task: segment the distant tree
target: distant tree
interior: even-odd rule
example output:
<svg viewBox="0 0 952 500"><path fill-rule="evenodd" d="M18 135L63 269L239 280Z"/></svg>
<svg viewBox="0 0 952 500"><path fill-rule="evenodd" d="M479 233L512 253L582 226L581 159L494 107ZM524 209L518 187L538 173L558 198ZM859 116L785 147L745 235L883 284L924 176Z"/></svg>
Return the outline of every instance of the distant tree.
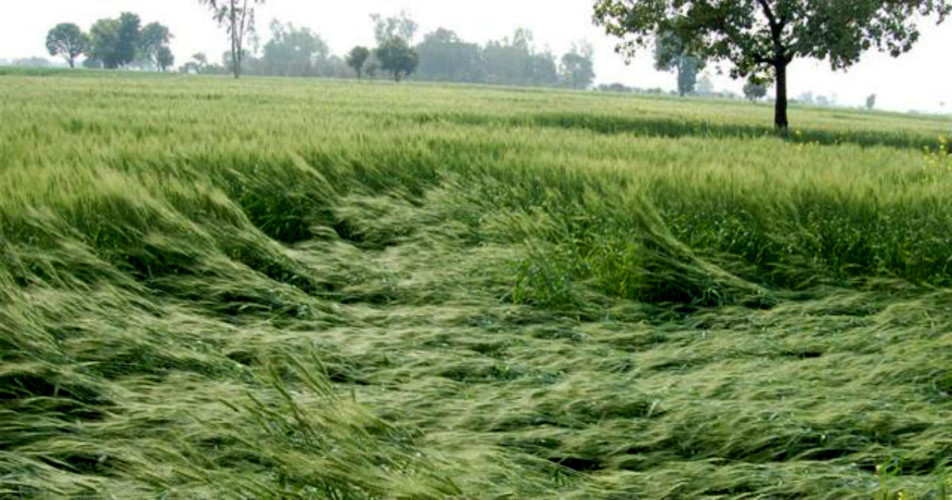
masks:
<svg viewBox="0 0 952 500"><path fill-rule="evenodd" d="M767 85L762 82L754 80L750 80L744 85L743 90L744 96L751 101L757 101L766 97L768 90Z"/></svg>
<svg viewBox="0 0 952 500"><path fill-rule="evenodd" d="M590 43L582 41L583 42L574 43L570 51L562 56L561 61L561 79L564 86L576 89L586 89L591 86L595 78L594 67L594 49Z"/></svg>
<svg viewBox="0 0 952 500"><path fill-rule="evenodd" d="M321 37L307 28L298 28L291 23L283 24L275 20L270 25L272 36L271 40L264 46L263 54L259 63L261 72L268 75L287 76L318 76L321 72L327 61L329 54L329 48Z"/></svg>
<svg viewBox="0 0 952 500"><path fill-rule="evenodd" d="M414 72L419 64L419 57L415 50L410 45L418 27L417 23L411 19L406 12L401 11L397 16L385 18L377 14L372 14L371 18L374 23L374 32L378 45L374 52L375 56L380 62L380 68L390 73L397 83Z"/></svg>
<svg viewBox="0 0 952 500"><path fill-rule="evenodd" d="M21 67L34 68L45 68L53 66L52 62L47 59L40 57L31 57L27 58L21 58L13 60L12 63L13 66Z"/></svg>
<svg viewBox="0 0 952 500"><path fill-rule="evenodd" d="M703 59L692 53L689 47L670 31L665 31L656 35L655 44L655 66L658 71L675 71L677 75L678 93L682 97L695 92L698 74L705 66Z"/></svg>
<svg viewBox="0 0 952 500"><path fill-rule="evenodd" d="M423 79L439 81L476 82L483 80L482 56L480 48L477 44L464 42L455 32L442 28L438 29L425 35L423 41L415 47L420 59L420 66L417 73Z"/></svg>
<svg viewBox="0 0 952 500"><path fill-rule="evenodd" d="M597 91L607 92L630 93L636 90L621 83L616 83L609 84L602 84L597 87Z"/></svg>
<svg viewBox="0 0 952 500"><path fill-rule="evenodd" d="M119 66L125 66L135 61L140 45L140 37L141 33L140 29L141 21L138 15L124 11L119 18L118 37L115 52Z"/></svg>
<svg viewBox="0 0 952 500"><path fill-rule="evenodd" d="M712 81L708 75L703 75L698 81L696 86L696 90L698 94L703 95L710 95L715 93L715 89Z"/></svg>
<svg viewBox="0 0 952 500"><path fill-rule="evenodd" d="M174 66L175 60L174 55L168 45L160 47L156 56L156 64L159 71L164 72L173 66Z"/></svg>
<svg viewBox="0 0 952 500"><path fill-rule="evenodd" d="M407 43L403 38L394 38L382 44L376 49L375 53L380 62L380 68L390 73L397 83L414 72L418 66L419 62L419 58L416 52Z"/></svg>
<svg viewBox="0 0 952 500"><path fill-rule="evenodd" d="M203 73L208 65L208 61L207 56L203 53L196 53L192 55L191 60L187 61L180 69L181 72L199 74Z"/></svg>
<svg viewBox="0 0 952 500"><path fill-rule="evenodd" d="M870 111L871 111L875 108L877 100L877 95L875 94L871 94L873 95L868 96L866 100L866 109Z"/></svg>
<svg viewBox="0 0 952 500"><path fill-rule="evenodd" d="M368 48L361 46L356 46L346 55L346 64L355 71L359 81L362 77L364 67L371 54Z"/></svg>
<svg viewBox="0 0 952 500"><path fill-rule="evenodd" d="M401 11L400 13L394 16L384 18L379 14L371 14L371 18L374 24L375 39L380 46L394 39L401 39L405 41L407 45L411 44L418 29L418 24L405 11Z"/></svg>
<svg viewBox="0 0 952 500"><path fill-rule="evenodd" d="M241 76L242 62L247 52L244 47L247 38L255 33L255 4L264 4L264 0L198 0L201 4L206 5L211 9L213 17L218 24L226 29L230 42L230 64L235 80Z"/></svg>
<svg viewBox="0 0 952 500"><path fill-rule="evenodd" d="M90 30L90 46L87 54L90 60L98 61L105 69L114 69L119 67L123 62L118 50L120 34L120 22L116 19L100 19L93 24Z"/></svg>
<svg viewBox="0 0 952 500"><path fill-rule="evenodd" d="M557 86L559 82L558 68L554 56L547 51L538 53L533 46L533 35L528 29L518 28L511 38L488 42L483 51L483 62L485 69L485 81L489 83L511 85Z"/></svg>
<svg viewBox="0 0 952 500"><path fill-rule="evenodd" d="M380 61L377 57L375 51L371 51L371 53L364 66L364 71L367 76L371 79L375 79L377 72L381 69L381 65Z"/></svg>
<svg viewBox="0 0 952 500"><path fill-rule="evenodd" d="M789 125L787 113L787 73L789 64L798 57L827 59L835 70L856 64L868 49L876 48L897 57L910 50L920 35L916 22L924 16L937 15L940 24L952 10L952 0L721 0L595 0L595 22L604 27L607 33L621 39L619 48L630 56L647 45L654 33L671 32L696 54L706 59L730 61L733 65L731 76L738 78L754 75L773 80L776 85L775 127L785 131Z"/></svg>
<svg viewBox="0 0 952 500"><path fill-rule="evenodd" d="M49 31L46 40L46 46L48 51L51 56L62 56L67 62L71 68L75 68L75 59L86 51L89 44L89 39L76 24L68 23L60 23Z"/></svg>
<svg viewBox="0 0 952 500"><path fill-rule="evenodd" d="M141 58L150 66L160 70L165 71L158 61L160 53L167 52L166 55L171 54L168 45L172 37L169 28L158 23L150 23L142 28L139 37L139 49Z"/></svg>

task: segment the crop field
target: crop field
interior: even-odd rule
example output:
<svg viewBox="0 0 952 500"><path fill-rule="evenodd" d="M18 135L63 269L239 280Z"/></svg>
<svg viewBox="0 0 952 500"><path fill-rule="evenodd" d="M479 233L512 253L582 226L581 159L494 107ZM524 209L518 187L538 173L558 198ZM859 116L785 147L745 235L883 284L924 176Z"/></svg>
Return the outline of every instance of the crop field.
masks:
<svg viewBox="0 0 952 500"><path fill-rule="evenodd" d="M936 499L949 497L952 453L952 162L945 139L952 121L936 117L794 107L790 138L773 135L769 105L547 90L254 78L236 82L222 78L51 72L0 74L0 499L319 499L323 500Z"/></svg>

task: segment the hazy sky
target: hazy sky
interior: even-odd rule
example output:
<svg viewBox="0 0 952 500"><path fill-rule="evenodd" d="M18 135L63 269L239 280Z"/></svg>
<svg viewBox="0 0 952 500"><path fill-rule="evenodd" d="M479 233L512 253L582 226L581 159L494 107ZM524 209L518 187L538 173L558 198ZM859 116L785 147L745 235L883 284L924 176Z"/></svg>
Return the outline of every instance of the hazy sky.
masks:
<svg viewBox="0 0 952 500"><path fill-rule="evenodd" d="M614 42L591 24L592 0L270 0L258 13L261 34L266 38L266 25L273 18L309 27L321 34L334 53L341 54L356 44L371 44L373 36L369 14L376 12L387 14L405 9L420 23L421 34L441 26L454 30L465 40L482 42L507 36L520 26L532 29L538 47L548 47L557 54L565 52L574 40L587 39L596 46L596 70L598 83L620 82L641 87L675 88L675 76L653 71L649 52L628 66L613 51ZM791 69L791 96L812 90L815 94L836 95L839 104L860 105L870 93L877 93L879 106L886 109L952 112L952 71L948 65L952 49L952 21L939 27L927 26L915 50L897 60L880 54L871 54L847 72L832 72L824 62L797 61ZM75 22L86 30L97 18L117 16L122 11L137 12L145 22L157 21L169 26L176 37L171 45L180 65L193 53L203 51L215 58L227 48L226 36L211 19L207 9L194 0L32 0L11 4L0 19L0 58L10 59L31 56L45 56L44 40L47 30L58 22ZM739 91L741 84L713 74L716 87Z"/></svg>

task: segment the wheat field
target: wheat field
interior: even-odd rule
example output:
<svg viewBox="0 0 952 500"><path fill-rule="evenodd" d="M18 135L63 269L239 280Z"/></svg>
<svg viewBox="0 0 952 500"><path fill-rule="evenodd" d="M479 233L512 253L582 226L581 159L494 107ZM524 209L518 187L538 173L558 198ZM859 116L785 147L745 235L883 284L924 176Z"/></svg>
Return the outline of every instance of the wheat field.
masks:
<svg viewBox="0 0 952 500"><path fill-rule="evenodd" d="M949 118L794 107L792 135L783 139L770 132L770 106L735 102L490 87L251 78L236 82L222 78L8 70L0 76L0 499L574 499L946 499L952 446L952 163L945 138L952 128Z"/></svg>

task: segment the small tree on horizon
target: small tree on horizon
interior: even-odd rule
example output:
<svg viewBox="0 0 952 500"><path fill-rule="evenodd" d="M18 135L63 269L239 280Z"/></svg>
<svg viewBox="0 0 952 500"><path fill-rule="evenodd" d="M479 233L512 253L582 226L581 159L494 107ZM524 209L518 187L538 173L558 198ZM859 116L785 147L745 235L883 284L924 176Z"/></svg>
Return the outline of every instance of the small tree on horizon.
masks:
<svg viewBox="0 0 952 500"><path fill-rule="evenodd" d="M762 82L755 80L750 80L743 86L743 92L745 97L752 102L756 102L766 97L768 90L767 85Z"/></svg>
<svg viewBox="0 0 952 500"><path fill-rule="evenodd" d="M168 46L161 46L156 55L156 66L160 72L165 72L174 65L175 61L174 55Z"/></svg>
<svg viewBox="0 0 952 500"><path fill-rule="evenodd" d="M418 28L418 24L403 10L398 15L386 18L378 14L372 14L371 18L374 23L374 32L378 45L373 54L380 63L380 68L388 72L392 75L395 82L399 82L406 77L415 72L419 64L419 57L417 53L411 46L413 38Z"/></svg>
<svg viewBox="0 0 952 500"><path fill-rule="evenodd" d="M346 64L355 71L359 80L361 80L365 64L370 57L371 53L368 48L361 46L356 46L350 51L346 57Z"/></svg>
<svg viewBox="0 0 952 500"><path fill-rule="evenodd" d="M872 94L866 98L866 110L871 111L875 108L877 100L877 96L876 94Z"/></svg>
<svg viewBox="0 0 952 500"><path fill-rule="evenodd" d="M419 58L415 50L413 50L403 38L394 38L382 44L375 50L375 54L379 60L381 69L388 72L392 75L395 82L400 82L415 71L419 63Z"/></svg>
<svg viewBox="0 0 952 500"><path fill-rule="evenodd" d="M89 38L77 25L70 23L60 23L49 31L46 40L46 48L51 56L62 56L67 62L71 68L75 68L75 62L76 58L86 52L89 45Z"/></svg>
<svg viewBox="0 0 952 500"><path fill-rule="evenodd" d="M952 0L725 0L714 2L710 0L595 0L593 20L609 34L620 39L618 50L631 55L648 44L653 36L660 32L671 32L694 53L713 61L723 60L732 63L731 76L737 78L754 76L774 82L776 89L774 125L783 132L788 129L788 67L796 58L812 58L829 61L833 69L845 69L858 62L868 50L877 49L897 57L911 50L920 35L916 21L928 16L936 16L940 24L952 10Z"/></svg>

